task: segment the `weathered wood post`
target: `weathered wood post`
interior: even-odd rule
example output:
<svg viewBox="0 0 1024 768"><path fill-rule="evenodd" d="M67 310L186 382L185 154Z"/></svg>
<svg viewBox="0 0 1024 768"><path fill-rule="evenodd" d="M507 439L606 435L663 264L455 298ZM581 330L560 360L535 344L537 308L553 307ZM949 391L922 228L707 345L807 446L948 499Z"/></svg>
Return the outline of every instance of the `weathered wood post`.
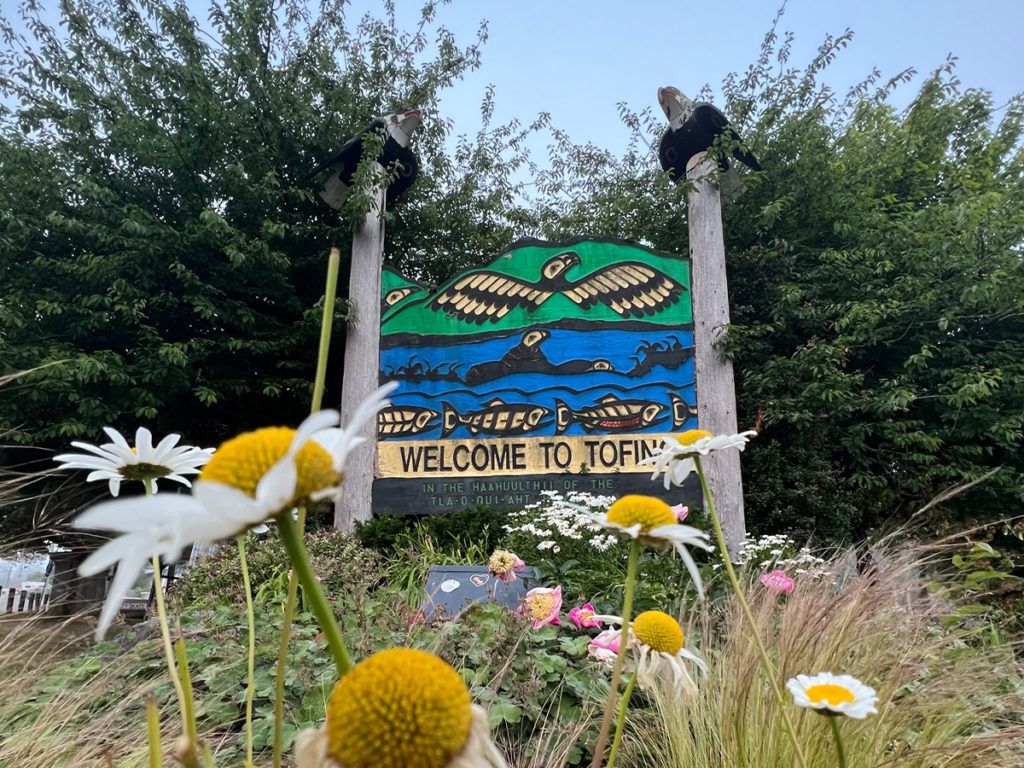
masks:
<svg viewBox="0 0 1024 768"><path fill-rule="evenodd" d="M707 152L721 136L732 142L731 156L755 170L761 167L752 154L740 145L740 139L720 110L709 104L693 102L677 89L666 87L658 90L659 102L669 121L669 128L662 138L659 148L659 160L674 182L689 180L692 184L687 200L693 319L694 323L695 383L698 402L698 421L700 428L714 434L734 434L738 432L732 360L722 357L719 347L730 321L720 190L713 177L718 168L728 168L726 161L711 157ZM727 547L734 560L738 555L746 533L739 451L722 451L709 458L703 465L721 522Z"/></svg>
<svg viewBox="0 0 1024 768"><path fill-rule="evenodd" d="M353 236L349 293L352 311L347 327L341 407L342 423L347 423L362 400L377 388L379 373L380 303L384 245L385 185L381 184L370 192L371 204L362 225ZM371 420L364 428L363 434L368 444L351 453L346 463L344 490L335 507L334 527L338 530L353 531L356 522L369 519L371 511L372 487L376 454L377 420Z"/></svg>
<svg viewBox="0 0 1024 768"><path fill-rule="evenodd" d="M698 397L698 421L700 428L714 434L733 434L738 433L733 365L731 359L724 358L717 348L730 322L720 191L710 177L717 169L717 163L703 151L691 158L686 167L686 176L693 181L693 188L688 194L689 253L691 260L695 358L695 384ZM740 457L740 452L731 450L714 453L703 465L730 554L735 558L745 537L745 522Z"/></svg>
<svg viewBox="0 0 1024 768"><path fill-rule="evenodd" d="M361 402L378 387L381 284L384 248L384 214L386 206L415 181L418 165L409 145L411 133L423 123L420 111L413 109L373 120L338 151L318 165L306 178L310 179L322 170L330 168L331 173L319 195L327 205L338 210L349 194L360 162L372 163L371 175L374 180L366 191L370 204L363 221L352 237L351 269L348 298L353 308L347 328L341 407L342 423L348 423ZM346 462L344 491L335 507L334 528L350 532L356 523L370 518L376 449L376 421L371 419L362 432L368 443L350 454ZM368 133L380 133L385 141L373 159L363 157ZM397 164L398 176L390 180L386 169Z"/></svg>

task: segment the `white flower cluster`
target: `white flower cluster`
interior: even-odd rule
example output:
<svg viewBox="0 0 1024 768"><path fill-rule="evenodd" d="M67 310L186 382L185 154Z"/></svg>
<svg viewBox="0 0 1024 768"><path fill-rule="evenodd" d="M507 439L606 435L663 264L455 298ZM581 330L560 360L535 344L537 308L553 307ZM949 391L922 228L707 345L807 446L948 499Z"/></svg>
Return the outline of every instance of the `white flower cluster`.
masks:
<svg viewBox="0 0 1024 768"><path fill-rule="evenodd" d="M614 544L619 540L616 536L609 534L604 536L598 535L593 537L588 541L594 548L601 552L605 552Z"/></svg>
<svg viewBox="0 0 1024 768"><path fill-rule="evenodd" d="M812 554L809 547L799 547L792 538L784 534L764 535L756 540L747 538L741 548L741 560L746 563L757 563L787 571L793 574L803 574L824 564L825 560Z"/></svg>
<svg viewBox="0 0 1024 768"><path fill-rule="evenodd" d="M561 548L552 537L558 536L569 540L586 541L599 552L606 552L618 539L613 535L592 535L603 530L591 520L594 512L604 513L616 497L594 495L583 492L571 492L566 497L557 491L547 490L541 492L542 499L526 506L522 510L509 513L509 523L503 527L507 533L527 533L542 539L537 545L539 551L550 550L556 554Z"/></svg>

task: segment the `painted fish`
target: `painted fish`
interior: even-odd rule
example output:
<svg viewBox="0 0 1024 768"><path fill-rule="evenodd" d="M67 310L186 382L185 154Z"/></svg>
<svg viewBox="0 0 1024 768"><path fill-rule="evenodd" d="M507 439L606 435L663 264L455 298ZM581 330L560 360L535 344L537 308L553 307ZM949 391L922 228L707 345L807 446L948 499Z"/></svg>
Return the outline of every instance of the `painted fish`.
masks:
<svg viewBox="0 0 1024 768"><path fill-rule="evenodd" d="M588 432L598 430L617 432L646 428L663 419L662 412L666 410L666 406L650 400L622 400L614 395L610 394L598 400L596 404L574 411L563 401L556 399L556 434L562 434L575 420Z"/></svg>
<svg viewBox="0 0 1024 768"><path fill-rule="evenodd" d="M461 414L447 402L443 402L443 418L442 437L446 437L462 424L474 435L480 434L499 435L503 436L523 434L547 425L541 422L552 413L550 409L527 403L505 403L497 398L487 403L482 410Z"/></svg>
<svg viewBox="0 0 1024 768"><path fill-rule="evenodd" d="M689 420L698 416L697 406L688 404L682 397L674 393L667 393L671 404L673 427L675 429L679 429Z"/></svg>
<svg viewBox="0 0 1024 768"><path fill-rule="evenodd" d="M419 434L437 425L435 421L440 415L437 411L426 407L407 405L390 405L378 411L378 438L402 437Z"/></svg>

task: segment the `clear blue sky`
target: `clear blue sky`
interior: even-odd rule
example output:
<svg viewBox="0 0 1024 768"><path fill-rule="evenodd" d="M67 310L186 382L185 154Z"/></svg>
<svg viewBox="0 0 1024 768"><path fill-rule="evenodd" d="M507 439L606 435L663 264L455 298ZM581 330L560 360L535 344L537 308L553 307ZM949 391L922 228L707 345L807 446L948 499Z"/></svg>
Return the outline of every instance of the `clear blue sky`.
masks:
<svg viewBox="0 0 1024 768"><path fill-rule="evenodd" d="M496 121L516 116L526 123L540 112L551 112L554 124L579 142L589 141L616 152L624 150L629 134L619 121L615 104L623 101L635 110L657 106L656 91L661 85L674 85L692 96L707 82L716 89L728 71L743 71L758 55L760 43L780 4L774 0L734 0L726 4L677 1L545 0L458 0L439 9L438 20L466 41L483 18L489 20L489 38L483 49L483 66L449 91L441 107L455 121L456 133L473 133L479 126L479 103L488 83L496 85ZM888 77L910 66L925 75L944 63L948 52L959 56L958 73L964 86L992 90L997 106L1024 89L1020 36L1024 23L1024 2L1007 0L862 0L854 4L829 0L790 0L778 30L796 33L791 63L806 65L828 33L840 34L849 26L855 33L854 40L829 69L826 81L841 94L877 66ZM399 19L413 25L420 4L417 0L395 0ZM895 102L902 107L917 92L914 85L902 88ZM359 0L352 10L381 7L377 0Z"/></svg>
<svg viewBox="0 0 1024 768"><path fill-rule="evenodd" d="M566 131L576 142L590 142L618 153L625 149L629 134L619 121L616 104L622 101L638 112L647 106L657 110L656 88L671 84L693 96L705 83L717 88L728 71L743 71L757 56L761 41L779 7L778 0L733 0L724 4L659 0L455 0L438 10L438 22L450 28L464 44L473 38L481 20L489 21L489 38L483 49L483 66L445 93L442 116L454 120L456 133L472 134L479 128L479 103L488 84L496 85L496 122L517 117L526 124L540 112L550 112L555 126ZM887 78L910 66L924 75L941 65L949 52L959 56L958 73L964 86L992 90L997 106L1024 89L1020 36L1024 25L1024 3L1019 0L861 0L855 3L830 0L790 0L778 30L795 32L792 65L806 65L827 33L840 34L849 26L856 33L853 41L829 69L826 81L840 94L877 66ZM394 0L400 25L412 29L418 23L421 0ZM370 8L380 13L383 0L354 0L349 14L354 19ZM202 24L206 24L206 0L186 0ZM917 90L914 85L902 87L894 103L904 106ZM41 0L54 19L57 0Z"/></svg>

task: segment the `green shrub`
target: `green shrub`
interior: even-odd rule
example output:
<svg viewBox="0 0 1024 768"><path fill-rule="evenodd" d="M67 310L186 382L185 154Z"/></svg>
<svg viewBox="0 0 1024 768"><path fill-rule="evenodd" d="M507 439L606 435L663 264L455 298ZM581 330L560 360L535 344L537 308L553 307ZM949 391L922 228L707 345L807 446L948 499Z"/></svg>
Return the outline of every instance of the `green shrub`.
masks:
<svg viewBox="0 0 1024 768"><path fill-rule="evenodd" d="M403 536L415 531L421 531L443 550L449 551L453 548L465 548L466 542L477 542L486 550L497 547L502 535L502 527L507 520L509 512L486 505L477 505L449 513L419 517L394 515L390 513L381 514L364 523L357 523L356 536L362 545L390 555L407 543L401 540Z"/></svg>
<svg viewBox="0 0 1024 768"><path fill-rule="evenodd" d="M320 578L327 596L367 593L382 580L380 555L362 546L353 536L329 529L306 533L305 542L314 569ZM174 610L210 608L226 604L242 605L245 600L238 547L234 542L221 545L214 555L196 563L173 585L171 603ZM273 528L265 535L247 534L246 553L253 593L257 596L262 592L280 597L284 594L281 584L289 569L288 558L280 540Z"/></svg>
<svg viewBox="0 0 1024 768"><path fill-rule="evenodd" d="M457 620L442 626L434 651L459 670L475 701L488 710L489 722L497 740L514 765L580 764L589 759L598 731L596 714L608 690L607 670L588 656L587 647L596 630L578 630L563 617L562 625L533 630L528 619L496 604L481 604L464 611Z"/></svg>

